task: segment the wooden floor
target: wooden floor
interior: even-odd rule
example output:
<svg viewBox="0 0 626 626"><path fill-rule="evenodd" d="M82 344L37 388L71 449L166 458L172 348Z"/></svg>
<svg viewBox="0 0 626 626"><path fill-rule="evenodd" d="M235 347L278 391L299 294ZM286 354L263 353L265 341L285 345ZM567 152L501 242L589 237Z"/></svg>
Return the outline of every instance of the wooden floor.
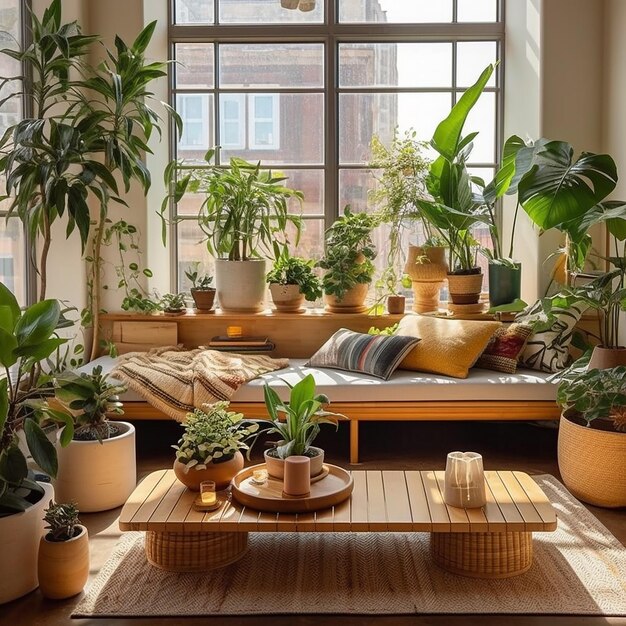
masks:
<svg viewBox="0 0 626 626"><path fill-rule="evenodd" d="M437 423L374 423L362 425L361 464L352 467L347 463L348 437L347 425L342 425L336 435L330 426L317 441L326 451L328 461L352 469L396 469L409 470L444 469L446 452L454 450L473 450L483 454L486 469L522 470L530 474L549 473L558 476L556 457L556 431L549 428L520 423L449 422ZM626 618L582 618L547 616L461 616L353 617L311 616L208 618L144 618L109 620L70 620L69 616L77 599L58 602L46 601L36 591L21 599L0 607L0 624L13 626L106 625L156 626L209 624L217 626L369 626L502 626L573 626L626 625ZM173 459L170 447L179 436L180 426L164 422L143 422L138 425L138 467L141 478L154 470L170 467ZM117 521L120 509L107 512L83 515L82 519L89 529L91 542L91 576L97 574L120 536ZM613 511L588 507L619 540L626 546L626 510Z"/></svg>

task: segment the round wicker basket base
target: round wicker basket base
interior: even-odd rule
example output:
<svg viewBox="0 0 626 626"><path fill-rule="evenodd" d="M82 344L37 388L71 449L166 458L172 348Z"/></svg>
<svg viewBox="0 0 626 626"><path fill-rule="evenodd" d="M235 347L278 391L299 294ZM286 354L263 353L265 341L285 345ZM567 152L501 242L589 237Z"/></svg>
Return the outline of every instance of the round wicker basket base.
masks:
<svg viewBox="0 0 626 626"><path fill-rule="evenodd" d="M436 564L452 573L468 577L490 579L500 579L516 576L527 571L532 563L532 532L507 532L505 533L431 533L431 554Z"/></svg>
<svg viewBox="0 0 626 626"><path fill-rule="evenodd" d="M248 541L248 533L244 532L197 532L192 533L176 532L158 532L146 531L145 549L148 562L157 567L168 571L185 572L204 571L224 567L242 558L247 549Z"/></svg>

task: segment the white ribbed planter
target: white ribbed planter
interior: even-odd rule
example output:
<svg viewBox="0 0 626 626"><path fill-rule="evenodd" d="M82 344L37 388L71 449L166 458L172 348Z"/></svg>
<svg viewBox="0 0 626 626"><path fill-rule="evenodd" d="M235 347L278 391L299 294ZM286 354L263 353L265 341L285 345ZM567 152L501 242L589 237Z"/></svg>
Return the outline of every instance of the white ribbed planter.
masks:
<svg viewBox="0 0 626 626"><path fill-rule="evenodd" d="M215 273L217 296L220 308L224 311L241 312L259 312L265 309L266 285L265 279L266 271L266 262L262 259L243 261L233 261L222 259L215 259Z"/></svg>
<svg viewBox="0 0 626 626"><path fill-rule="evenodd" d="M48 507L50 500L54 499L54 490L51 484L41 483L45 493L39 501L23 512L0 518L0 604L14 600L36 589L38 585L37 564L40 539L44 532L44 509Z"/></svg>
<svg viewBox="0 0 626 626"><path fill-rule="evenodd" d="M57 436L57 449L59 460L58 476L54 483L57 502L75 502L81 512L94 512L107 510L123 505L136 486L135 428L132 424L125 422L114 422L125 431L120 435L102 442L73 440L66 448L59 444L60 432Z"/></svg>

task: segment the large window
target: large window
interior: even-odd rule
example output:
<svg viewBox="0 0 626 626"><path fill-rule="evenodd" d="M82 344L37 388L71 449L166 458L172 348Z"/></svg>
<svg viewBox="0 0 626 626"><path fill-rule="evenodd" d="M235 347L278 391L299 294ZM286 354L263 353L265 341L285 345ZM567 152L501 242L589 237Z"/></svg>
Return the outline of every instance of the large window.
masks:
<svg viewBox="0 0 626 626"><path fill-rule="evenodd" d="M18 217L13 216L7 219L7 202L0 203L0 281L14 292L19 302L25 304L27 300L27 277L26 248L24 230ZM22 35L22 12L24 3L19 0L0 0L0 48L18 48ZM13 98L0 105L0 136L3 136L7 128L18 122L23 115L23 101L19 98ZM0 58L0 76L5 77L18 76L22 74L20 63L2 54ZM4 83L0 93L0 100L21 89L21 83L16 80ZM3 193L5 189L5 180L0 180Z"/></svg>
<svg viewBox="0 0 626 626"><path fill-rule="evenodd" d="M437 123L445 116L464 89L473 83L486 65L501 60L504 28L499 0L438 0L434 2L399 0L299 0L299 8L289 9L296 0L173 0L170 38L175 64L172 79L172 100L185 121L185 132L174 141L173 156L191 161L200 160L208 146L221 145L221 164L234 155L281 170L290 178L287 184L304 192L305 231L297 253L316 258L323 253L323 231L348 203L355 210L372 210L367 194L377 182L370 168L370 143L374 134L388 145L395 134L414 127L420 139L429 140ZM466 130L480 131L472 152L471 172L490 180L497 164L502 106L502 63L467 121ZM212 263L200 242L201 232L194 222L201 199L188 196L175 208L176 282L184 288L184 270L193 261ZM376 235L380 262L384 263L388 236L382 228ZM488 232L477 232L486 244Z"/></svg>

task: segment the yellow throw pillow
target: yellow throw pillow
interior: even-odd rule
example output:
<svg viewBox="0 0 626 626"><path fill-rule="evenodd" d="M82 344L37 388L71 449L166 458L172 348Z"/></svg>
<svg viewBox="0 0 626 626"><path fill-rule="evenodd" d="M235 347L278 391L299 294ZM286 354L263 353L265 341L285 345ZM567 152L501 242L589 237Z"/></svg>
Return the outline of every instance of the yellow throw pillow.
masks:
<svg viewBox="0 0 626 626"><path fill-rule="evenodd" d="M395 334L418 337L422 340L404 359L398 368L402 369L427 372L458 378L466 378L469 370L481 355L501 323L494 321L485 321L450 319L418 315L406 315L400 322Z"/></svg>

